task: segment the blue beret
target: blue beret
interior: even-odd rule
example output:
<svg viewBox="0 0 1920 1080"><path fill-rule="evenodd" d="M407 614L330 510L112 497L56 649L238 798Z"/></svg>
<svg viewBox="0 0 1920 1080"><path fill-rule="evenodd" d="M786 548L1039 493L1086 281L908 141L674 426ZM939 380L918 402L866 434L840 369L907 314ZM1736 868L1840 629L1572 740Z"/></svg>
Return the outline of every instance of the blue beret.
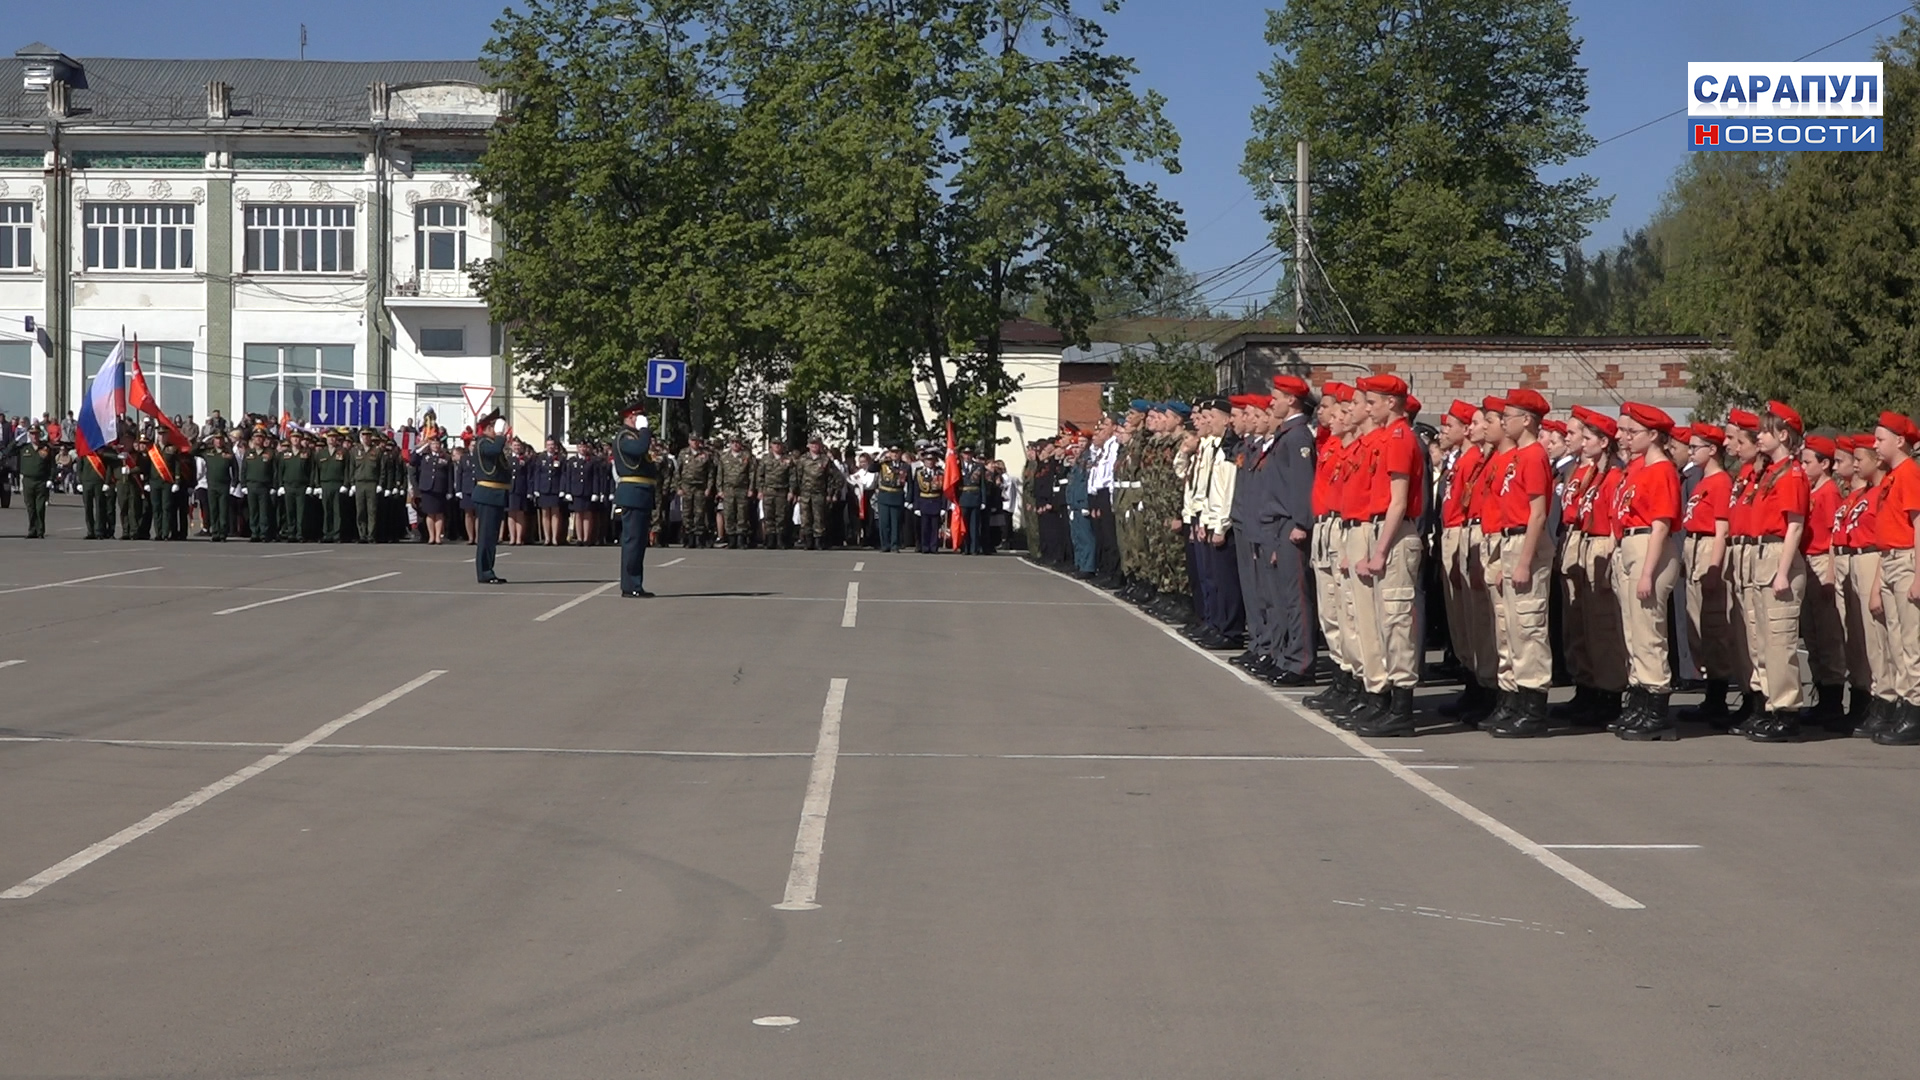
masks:
<svg viewBox="0 0 1920 1080"><path fill-rule="evenodd" d="M1130 410L1144 413L1152 411L1156 404L1145 399L1135 398L1129 404Z"/></svg>
<svg viewBox="0 0 1920 1080"><path fill-rule="evenodd" d="M1187 403L1180 401L1170 401L1163 404L1164 409L1177 413L1183 416L1187 416L1191 414L1192 409Z"/></svg>

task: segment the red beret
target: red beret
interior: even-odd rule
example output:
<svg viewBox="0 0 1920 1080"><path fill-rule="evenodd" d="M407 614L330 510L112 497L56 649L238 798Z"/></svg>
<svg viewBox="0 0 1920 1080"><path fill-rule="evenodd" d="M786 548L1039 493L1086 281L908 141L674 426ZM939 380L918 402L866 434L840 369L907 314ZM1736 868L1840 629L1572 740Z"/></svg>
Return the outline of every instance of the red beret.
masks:
<svg viewBox="0 0 1920 1080"><path fill-rule="evenodd" d="M1239 394L1229 395L1228 399L1233 408L1245 408L1251 406L1251 395Z"/></svg>
<svg viewBox="0 0 1920 1080"><path fill-rule="evenodd" d="M1271 407L1273 400L1272 396L1264 393L1257 393L1245 395L1249 407L1262 410L1266 410Z"/></svg>
<svg viewBox="0 0 1920 1080"><path fill-rule="evenodd" d="M1550 405L1542 395L1531 389L1521 388L1510 391L1505 397L1506 407L1518 409L1533 413L1537 416L1543 417L1550 411Z"/></svg>
<svg viewBox="0 0 1920 1080"><path fill-rule="evenodd" d="M1671 433L1671 437L1682 444L1690 443L1692 435L1692 429L1688 426L1681 425L1675 427Z"/></svg>
<svg viewBox="0 0 1920 1080"><path fill-rule="evenodd" d="M1406 411L1409 416L1417 416L1421 410L1422 406L1420 399L1410 393L1405 395L1405 405Z"/></svg>
<svg viewBox="0 0 1920 1080"><path fill-rule="evenodd" d="M1673 418L1663 410L1647 404L1635 402L1627 402L1622 405L1620 411L1623 418L1631 418L1644 427L1667 434L1671 434L1675 426Z"/></svg>
<svg viewBox="0 0 1920 1080"><path fill-rule="evenodd" d="M1835 447L1837 452L1850 454L1856 450L1857 446L1854 436L1849 435L1839 435L1834 438Z"/></svg>
<svg viewBox="0 0 1920 1080"><path fill-rule="evenodd" d="M1791 407L1781 402L1770 400L1767 404L1767 410L1772 416L1780 418L1796 433L1804 432L1804 423L1799 413Z"/></svg>
<svg viewBox="0 0 1920 1080"><path fill-rule="evenodd" d="M1805 437L1805 447L1820 456L1831 460L1837 452L1836 440L1818 434Z"/></svg>
<svg viewBox="0 0 1920 1080"><path fill-rule="evenodd" d="M1881 413L1877 425L1894 433L1908 443L1920 442L1920 429L1911 418L1903 414L1890 411Z"/></svg>
<svg viewBox="0 0 1920 1080"><path fill-rule="evenodd" d="M1578 417L1585 426L1602 434L1609 439L1618 439L1618 424L1614 418L1591 410L1586 410L1586 415Z"/></svg>
<svg viewBox="0 0 1920 1080"><path fill-rule="evenodd" d="M1273 376L1272 383L1274 389L1296 398L1304 398L1310 395L1311 391L1308 383L1297 376L1286 374Z"/></svg>
<svg viewBox="0 0 1920 1080"><path fill-rule="evenodd" d="M1446 415L1454 418L1464 424L1471 424L1479 411L1470 403L1457 399L1452 402L1447 411Z"/></svg>
<svg viewBox="0 0 1920 1080"><path fill-rule="evenodd" d="M1541 426L1543 430L1554 432L1563 436L1568 435L1568 428L1566 422L1556 419L1547 419L1542 421Z"/></svg>
<svg viewBox="0 0 1920 1080"><path fill-rule="evenodd" d="M1856 452L1867 451L1874 451L1875 435L1871 432L1857 434L1853 436Z"/></svg>
<svg viewBox="0 0 1920 1080"><path fill-rule="evenodd" d="M1484 398L1481 407L1483 411L1488 411L1497 413L1503 412L1506 407L1506 401L1502 398L1495 396L1489 396Z"/></svg>
<svg viewBox="0 0 1920 1080"><path fill-rule="evenodd" d="M1734 409L1729 412L1728 419L1728 426L1745 430L1751 432L1757 431L1759 424L1759 419L1757 415L1746 410Z"/></svg>
<svg viewBox="0 0 1920 1080"><path fill-rule="evenodd" d="M1353 390L1351 386L1342 382L1334 381L1328 381L1321 387L1321 394L1323 398L1331 399L1337 402L1347 402L1352 400Z"/></svg>
<svg viewBox="0 0 1920 1080"><path fill-rule="evenodd" d="M1723 428L1711 424L1696 422L1690 427L1690 438L1697 438L1717 446L1724 446L1726 433Z"/></svg>
<svg viewBox="0 0 1920 1080"><path fill-rule="evenodd" d="M1356 380L1356 388L1362 391L1391 395L1403 396L1408 393L1408 387L1405 381L1397 376L1389 374L1374 374Z"/></svg>

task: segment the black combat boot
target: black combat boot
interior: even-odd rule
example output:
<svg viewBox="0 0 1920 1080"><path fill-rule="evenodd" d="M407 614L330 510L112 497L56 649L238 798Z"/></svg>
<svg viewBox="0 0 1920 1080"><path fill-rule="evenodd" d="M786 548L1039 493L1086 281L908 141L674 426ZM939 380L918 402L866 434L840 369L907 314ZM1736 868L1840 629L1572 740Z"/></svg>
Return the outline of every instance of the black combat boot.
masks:
<svg viewBox="0 0 1920 1080"><path fill-rule="evenodd" d="M1489 712L1479 719L1477 726L1482 730L1491 732L1495 728L1508 722L1518 708L1518 693L1495 689L1493 705Z"/></svg>
<svg viewBox="0 0 1920 1080"><path fill-rule="evenodd" d="M1872 699L1870 688L1855 686L1851 688L1846 715L1849 729L1857 734L1859 726L1865 722Z"/></svg>
<svg viewBox="0 0 1920 1080"><path fill-rule="evenodd" d="M1377 693L1362 691L1357 706L1335 719L1335 723L1345 730L1356 731L1381 723L1389 713L1391 706L1391 690L1384 690Z"/></svg>
<svg viewBox="0 0 1920 1080"><path fill-rule="evenodd" d="M1387 691L1386 709L1354 727L1355 733L1367 738L1410 737L1417 733L1413 707L1413 687L1394 687Z"/></svg>
<svg viewBox="0 0 1920 1080"><path fill-rule="evenodd" d="M1890 703L1893 720L1891 724L1873 736L1873 740L1876 744L1890 746L1905 746L1920 745L1920 705L1904 702Z"/></svg>
<svg viewBox="0 0 1920 1080"><path fill-rule="evenodd" d="M1456 719L1475 711L1483 689L1472 676L1467 676L1463 681L1462 691L1456 698L1437 707L1436 714L1449 719Z"/></svg>
<svg viewBox="0 0 1920 1080"><path fill-rule="evenodd" d="M1731 734L1744 735L1750 726L1758 721L1766 712L1764 695L1751 691L1745 691L1742 696L1740 707L1724 719L1725 726L1717 722L1709 722L1717 729L1724 730Z"/></svg>
<svg viewBox="0 0 1920 1080"><path fill-rule="evenodd" d="M1703 703L1680 710L1678 719L1687 721L1708 723L1718 729L1723 729L1728 725L1730 715L1726 697L1729 687L1727 680L1707 679Z"/></svg>
<svg viewBox="0 0 1920 1080"><path fill-rule="evenodd" d="M1817 699L1815 706L1806 713L1806 721L1836 734L1849 734L1853 727L1844 709L1844 695L1845 689L1843 684L1816 686Z"/></svg>
<svg viewBox="0 0 1920 1080"><path fill-rule="evenodd" d="M1609 731L1618 731L1623 721L1623 693L1610 692L1595 687L1591 710L1585 722L1590 726L1597 726Z"/></svg>
<svg viewBox="0 0 1920 1080"><path fill-rule="evenodd" d="M1801 736L1801 728L1797 711L1778 711L1767 709L1747 724L1743 733L1749 741L1774 743L1798 741Z"/></svg>
<svg viewBox="0 0 1920 1080"><path fill-rule="evenodd" d="M1630 689L1629 695L1637 698L1637 708L1630 721L1624 713L1615 732L1620 739L1631 741L1677 741L1679 737L1678 729L1669 713L1670 693L1635 687Z"/></svg>
<svg viewBox="0 0 1920 1080"><path fill-rule="evenodd" d="M1533 738L1547 736L1550 732L1547 710L1547 691L1542 689L1520 689L1509 696L1513 706L1505 719L1488 727L1489 733L1497 738Z"/></svg>
<svg viewBox="0 0 1920 1080"><path fill-rule="evenodd" d="M1895 703L1876 697L1869 697L1864 716L1860 724L1852 733L1854 738L1872 738L1890 727L1894 718L1893 714Z"/></svg>
<svg viewBox="0 0 1920 1080"><path fill-rule="evenodd" d="M1565 720L1575 727L1591 723L1593 713L1597 705L1598 693L1595 688L1576 685L1573 697L1567 701L1551 707L1548 714L1554 719Z"/></svg>
<svg viewBox="0 0 1920 1080"><path fill-rule="evenodd" d="M1302 699L1301 704L1310 709L1325 714L1343 695L1346 687L1347 671L1336 667L1333 674L1326 687L1319 692Z"/></svg>

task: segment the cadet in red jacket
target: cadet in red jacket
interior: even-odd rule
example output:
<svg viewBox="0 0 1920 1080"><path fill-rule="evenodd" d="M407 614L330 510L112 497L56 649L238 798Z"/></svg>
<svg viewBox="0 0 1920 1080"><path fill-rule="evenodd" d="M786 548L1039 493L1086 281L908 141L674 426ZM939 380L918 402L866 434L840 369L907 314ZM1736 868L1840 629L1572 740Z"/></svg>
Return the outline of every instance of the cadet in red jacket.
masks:
<svg viewBox="0 0 1920 1080"><path fill-rule="evenodd" d="M1744 590L1746 623L1757 686L1764 694L1764 712L1746 724L1744 733L1750 741L1791 741L1800 737L1799 713L1804 701L1795 653L1798 646L1801 608L1806 593L1806 561L1800 550L1809 508L1809 484L1797 457L1802 441L1802 420L1789 405L1770 401L1755 440L1764 460L1751 504L1752 526L1756 538Z"/></svg>
<svg viewBox="0 0 1920 1080"><path fill-rule="evenodd" d="M1686 630L1690 652L1703 671L1707 691L1701 707L1682 711L1682 718L1725 726L1728 717L1727 694L1732 681L1743 675L1741 659L1736 654L1737 639L1730 630L1731 606L1728 569L1733 476L1722 466L1721 455L1728 437L1724 428L1704 422L1691 425L1689 455L1702 474L1682 511L1683 557L1686 569Z"/></svg>
<svg viewBox="0 0 1920 1080"><path fill-rule="evenodd" d="M1834 439L1816 434L1806 436L1799 460L1809 482L1809 508L1802 549L1808 564L1807 596L1802 608L1801 633L1817 694L1816 703L1805 719L1835 733L1851 732L1844 703L1847 673L1846 642L1837 596L1839 580L1834 545L1834 527L1842 493L1833 476L1838 447Z"/></svg>
<svg viewBox="0 0 1920 1080"><path fill-rule="evenodd" d="M1920 560L1920 536L1916 532L1916 516L1920 516L1920 464L1913 460L1914 445L1920 442L1920 426L1903 414L1882 412L1875 434L1875 450L1888 469L1876 492L1877 543L1880 550L1880 598L1887 627L1889 664L1895 700L1892 725L1874 735L1875 741L1884 745L1920 745L1920 576L1916 576L1916 562Z"/></svg>

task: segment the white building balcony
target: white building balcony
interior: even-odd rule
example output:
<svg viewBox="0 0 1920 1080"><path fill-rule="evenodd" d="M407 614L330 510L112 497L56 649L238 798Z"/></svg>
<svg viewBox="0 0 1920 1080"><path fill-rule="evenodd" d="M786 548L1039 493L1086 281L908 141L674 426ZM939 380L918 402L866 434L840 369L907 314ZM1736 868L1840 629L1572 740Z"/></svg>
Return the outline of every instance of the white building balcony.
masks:
<svg viewBox="0 0 1920 1080"><path fill-rule="evenodd" d="M485 308L485 301L475 291L468 273L463 270L420 271L405 279L396 278L390 285L387 301L388 307L443 308Z"/></svg>

